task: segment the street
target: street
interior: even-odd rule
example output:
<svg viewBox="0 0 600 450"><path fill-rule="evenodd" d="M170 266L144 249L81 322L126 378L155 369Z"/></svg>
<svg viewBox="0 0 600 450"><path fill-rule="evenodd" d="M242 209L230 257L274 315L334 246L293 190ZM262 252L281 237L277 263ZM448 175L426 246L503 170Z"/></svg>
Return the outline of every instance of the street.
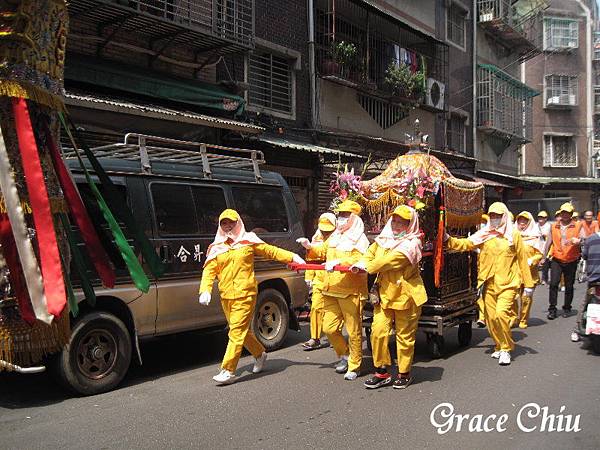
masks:
<svg viewBox="0 0 600 450"><path fill-rule="evenodd" d="M114 392L86 398L73 398L63 392L44 374L27 376L10 374L0 374L0 448L12 449L21 448L216 448L386 448L514 448L577 449L598 448L600 441L600 391L598 377L599 358L582 344L570 342L570 332L575 323L575 316L550 321L546 319L547 287L541 286L535 296L530 327L526 330L514 329L517 344L512 365L502 368L490 357L492 342L486 330L474 329L472 345L465 349L457 347L456 329L449 330L446 339L447 356L434 361L427 355L424 336L419 332L414 369L415 383L405 390L394 390L390 387L372 391L364 388L363 383L371 368L371 360L366 348L362 376L355 382L346 382L333 369L335 355L330 348L305 353L297 345L307 338L307 324L303 324L302 334L291 333L282 349L270 354L265 373L251 375L252 359L245 354L238 368L242 375L236 385L216 387L211 378L217 371L226 341L222 334L180 336L146 342L142 348L144 367L133 366L122 387ZM522 427L518 426L519 410L528 403L548 406L548 414L563 414L580 415L579 432L542 432L541 412L537 418L521 414ZM455 414L470 414L458 432L455 427L440 435L429 419L432 410L442 403L452 403ZM468 431L469 420L479 413L489 426L494 431ZM577 285L575 304L576 309L584 293L584 285ZM496 419L503 414L508 415L504 425ZM438 413L437 422L449 420Z"/></svg>

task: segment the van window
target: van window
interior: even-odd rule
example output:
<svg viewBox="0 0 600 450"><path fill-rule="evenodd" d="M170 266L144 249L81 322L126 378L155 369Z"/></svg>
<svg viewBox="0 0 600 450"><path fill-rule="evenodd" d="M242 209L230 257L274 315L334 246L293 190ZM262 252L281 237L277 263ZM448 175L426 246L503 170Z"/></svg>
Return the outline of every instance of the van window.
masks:
<svg viewBox="0 0 600 450"><path fill-rule="evenodd" d="M233 187L232 191L237 210L240 214L248 231L260 233L271 233L288 232L289 228L289 223L286 209L281 189L270 189Z"/></svg>
<svg viewBox="0 0 600 450"><path fill-rule="evenodd" d="M193 186L192 189L199 225L200 234L207 234L212 235L216 234L218 227L218 219L222 211L226 209L227 207L223 190L220 188L216 188L200 186Z"/></svg>
<svg viewBox="0 0 600 450"><path fill-rule="evenodd" d="M198 222L191 187L186 185L166 183L151 183L151 190L157 227L160 235L197 235L199 232Z"/></svg>

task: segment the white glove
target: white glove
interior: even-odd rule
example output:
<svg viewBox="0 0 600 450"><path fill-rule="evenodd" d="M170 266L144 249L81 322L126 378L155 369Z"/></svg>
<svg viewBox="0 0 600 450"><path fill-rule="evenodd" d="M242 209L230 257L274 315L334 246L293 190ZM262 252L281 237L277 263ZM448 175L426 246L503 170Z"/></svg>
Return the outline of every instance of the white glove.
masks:
<svg viewBox="0 0 600 450"><path fill-rule="evenodd" d="M530 266L534 265L533 264L533 260L532 258L528 258L527 260L527 264Z"/></svg>
<svg viewBox="0 0 600 450"><path fill-rule="evenodd" d="M531 297L533 295L534 291L534 289L532 288L524 288L524 292L523 292L525 296Z"/></svg>
<svg viewBox="0 0 600 450"><path fill-rule="evenodd" d="M211 298L211 293L209 292L202 292L199 297L199 303L202 305L207 306L210 304Z"/></svg>
<svg viewBox="0 0 600 450"><path fill-rule="evenodd" d="M298 243L303 247L308 250L309 250L313 247L308 239L303 237L304 238L299 238L295 241Z"/></svg>
<svg viewBox="0 0 600 450"><path fill-rule="evenodd" d="M445 231L444 230L443 242L446 242L450 237L450 235Z"/></svg>
<svg viewBox="0 0 600 450"><path fill-rule="evenodd" d="M332 261L327 261L325 264L325 270L328 272L332 272L334 271L334 267L340 263L340 260L330 260Z"/></svg>
<svg viewBox="0 0 600 450"><path fill-rule="evenodd" d="M357 263L353 264L350 268L350 269L353 273L357 273L360 271L366 271L366 265L364 261L358 261Z"/></svg>
<svg viewBox="0 0 600 450"><path fill-rule="evenodd" d="M296 254L294 254L292 259L293 263L300 264L306 264L305 260L298 255Z"/></svg>
<svg viewBox="0 0 600 450"><path fill-rule="evenodd" d="M306 285L310 288L310 286L311 288L313 284L312 280L305 280Z"/></svg>

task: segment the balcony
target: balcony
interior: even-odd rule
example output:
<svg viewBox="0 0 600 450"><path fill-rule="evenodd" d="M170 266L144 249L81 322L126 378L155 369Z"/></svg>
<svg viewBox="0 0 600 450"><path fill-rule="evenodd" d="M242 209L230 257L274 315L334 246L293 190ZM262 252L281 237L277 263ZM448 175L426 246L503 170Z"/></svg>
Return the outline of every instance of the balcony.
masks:
<svg viewBox="0 0 600 450"><path fill-rule="evenodd" d="M254 48L254 0L73 0L67 3L71 19L75 18L98 29L109 40L118 32L141 35L153 43L160 42L159 47L163 50L169 46L186 45L192 47L197 53L212 52L227 53L244 51Z"/></svg>
<svg viewBox="0 0 600 450"><path fill-rule="evenodd" d="M533 98L540 94L512 77L495 66L487 64L479 64L477 70L477 126L480 131L521 143L531 142L533 127Z"/></svg>
<svg viewBox="0 0 600 450"><path fill-rule="evenodd" d="M546 2L541 0L521 0L517 1L511 0L477 0L478 21L479 25L488 32L489 36L497 41L512 52L518 55L521 62L530 59L542 52L543 40L543 22L542 11L547 8Z"/></svg>
<svg viewBox="0 0 600 450"><path fill-rule="evenodd" d="M441 42L414 29L403 23L360 2L349 0L315 0L315 46L317 70L320 78L358 90L361 106L370 112L370 105L375 101L396 105L412 105L421 104L426 108L437 110L447 109L443 99L448 80L448 46ZM431 94L434 83L436 95ZM401 117L393 112L392 117Z"/></svg>

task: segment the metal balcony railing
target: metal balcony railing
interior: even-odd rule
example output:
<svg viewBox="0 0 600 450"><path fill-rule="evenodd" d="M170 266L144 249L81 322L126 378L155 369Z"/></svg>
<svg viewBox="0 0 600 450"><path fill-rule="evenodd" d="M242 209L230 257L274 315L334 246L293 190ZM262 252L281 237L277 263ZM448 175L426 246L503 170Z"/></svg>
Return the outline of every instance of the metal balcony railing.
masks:
<svg viewBox="0 0 600 450"><path fill-rule="evenodd" d="M79 19L101 29L108 29L107 34L110 38L119 31L144 35L154 42L161 41L160 47L169 45L186 44L200 52L217 50L223 53L241 51L254 48L254 0L70 0L68 4L70 17Z"/></svg>
<svg viewBox="0 0 600 450"><path fill-rule="evenodd" d="M596 85L595 87L594 85L594 110L595 114L600 114L600 86Z"/></svg>
<svg viewBox="0 0 600 450"><path fill-rule="evenodd" d="M488 31L490 36L518 55L520 60L524 61L532 58L541 52L543 47L543 22L542 11L548 6L545 0L521 0L516 2L512 0L477 0L477 6L478 22L482 28Z"/></svg>
<svg viewBox="0 0 600 450"><path fill-rule="evenodd" d="M524 143L531 141L533 130L533 97L539 95L539 93L501 70L495 66L487 64L479 64L477 70L477 126L480 130Z"/></svg>

